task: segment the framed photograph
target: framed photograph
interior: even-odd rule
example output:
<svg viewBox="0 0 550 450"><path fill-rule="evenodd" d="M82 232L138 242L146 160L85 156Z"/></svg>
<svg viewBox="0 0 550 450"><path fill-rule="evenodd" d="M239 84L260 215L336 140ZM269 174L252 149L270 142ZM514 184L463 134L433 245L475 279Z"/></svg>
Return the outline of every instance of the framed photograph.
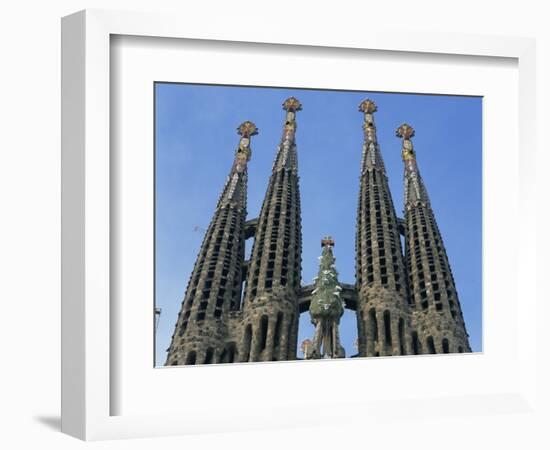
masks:
<svg viewBox="0 0 550 450"><path fill-rule="evenodd" d="M314 28L289 30L222 27L209 33L187 17L95 11L80 12L63 19L63 249L62 428L65 433L87 440L273 428L402 420L405 415L432 420L434 407L440 417L498 414L504 408L518 414L533 412L536 389L535 316L536 287L530 280L535 258L534 218L528 213L529 169L534 163L534 44L530 39L350 31L331 37Z"/></svg>

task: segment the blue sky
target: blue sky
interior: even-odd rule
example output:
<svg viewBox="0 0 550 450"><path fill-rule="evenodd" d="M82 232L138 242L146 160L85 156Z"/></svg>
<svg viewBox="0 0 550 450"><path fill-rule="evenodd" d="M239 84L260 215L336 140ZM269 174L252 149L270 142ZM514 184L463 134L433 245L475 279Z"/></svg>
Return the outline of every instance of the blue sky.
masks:
<svg viewBox="0 0 550 450"><path fill-rule="evenodd" d="M292 94L301 101L304 109L297 114L297 140L302 208L303 254L302 283L310 284L317 271L321 237L330 233L336 241L334 251L340 282L354 283L354 244L362 139L363 116L358 110L359 103L366 98L373 99L379 108L375 116L378 139L386 167L397 216L403 217L403 169L400 140L395 137L395 130L403 121L408 123L417 131L413 140L421 173L426 184L451 264L473 350L481 351L482 327L482 99L477 97L269 88L216 86L156 83L156 306L162 308L157 334L156 363L162 366L184 294L202 239L231 166L238 141L237 126L245 120L255 121L260 133L252 138L252 157L249 167L248 218L258 217L284 121L283 101ZM341 321L341 336L347 355L356 354L354 343L357 333L354 313L348 310ZM299 342L313 334L308 314L301 315Z"/></svg>

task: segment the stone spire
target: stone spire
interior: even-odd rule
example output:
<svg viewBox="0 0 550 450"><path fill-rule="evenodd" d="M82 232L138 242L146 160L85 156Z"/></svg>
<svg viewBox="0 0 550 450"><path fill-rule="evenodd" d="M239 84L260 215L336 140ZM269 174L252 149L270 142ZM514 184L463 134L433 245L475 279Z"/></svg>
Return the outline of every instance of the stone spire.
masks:
<svg viewBox="0 0 550 450"><path fill-rule="evenodd" d="M230 311L239 309L245 241L244 234L244 226L246 218L247 194L247 166L251 157L250 138L259 133L254 123L247 121L238 126L237 132L241 136L228 177L218 201L213 217L204 237L191 277L189 281L168 352L166 365L198 364L219 362L220 353L223 348L223 341L226 331L224 321Z"/></svg>
<svg viewBox="0 0 550 450"><path fill-rule="evenodd" d="M416 157L411 139L415 134L414 129L409 125L404 122L396 131L396 136L403 138L402 157L405 167L405 196L404 200L405 206L419 202L429 203L428 195L420 176L416 163Z"/></svg>
<svg viewBox="0 0 550 450"><path fill-rule="evenodd" d="M374 116L377 108L373 101L368 99L359 104L359 111L364 114L363 130L364 134L356 231L356 283L358 294L358 339L360 356L398 355L410 353L410 313L407 301L407 285L398 224L383 161L377 140Z"/></svg>
<svg viewBox="0 0 550 450"><path fill-rule="evenodd" d="M302 349L306 359L331 358L345 358L345 352L340 342L339 331L339 325L340 319L344 312L344 303L341 297L342 288L338 280L338 275L332 250L334 245L334 240L328 235L321 242L322 250L318 273L314 280L314 288L309 309L312 323L315 327L315 334L312 344Z"/></svg>
<svg viewBox="0 0 550 450"><path fill-rule="evenodd" d="M374 113L378 110L376 105L371 99L365 99L359 106L359 111L364 113L364 122L363 124L364 136L361 167L361 173L362 175L368 171L376 168L385 174L385 167L380 152L379 146L377 141L376 128L374 120Z"/></svg>
<svg viewBox="0 0 550 450"><path fill-rule="evenodd" d="M289 97L283 104L283 108L286 112L281 141L278 147L267 189L258 220L252 252L249 264L243 312L243 328L244 332L239 352L241 361L264 361L296 359L298 317L298 297L301 279L301 225L299 184L295 135L297 127L296 113L301 110L301 104L295 97Z"/></svg>
<svg viewBox="0 0 550 450"><path fill-rule="evenodd" d="M247 165L253 155L249 145L251 136L258 135L258 130L253 122L245 121L237 128L237 132L241 137L238 147L235 152L235 158L229 175L217 205L218 210L221 207L230 203L237 204L242 203L246 209Z"/></svg>
<svg viewBox="0 0 550 450"><path fill-rule="evenodd" d="M402 156L404 164L404 199L406 260L412 304L414 308L413 319L415 331L412 337L413 353L446 353L471 351L454 281L440 231L439 231L426 189L418 168L415 151L411 140L415 133L413 128L407 124L403 124L396 130L396 136L402 138Z"/></svg>

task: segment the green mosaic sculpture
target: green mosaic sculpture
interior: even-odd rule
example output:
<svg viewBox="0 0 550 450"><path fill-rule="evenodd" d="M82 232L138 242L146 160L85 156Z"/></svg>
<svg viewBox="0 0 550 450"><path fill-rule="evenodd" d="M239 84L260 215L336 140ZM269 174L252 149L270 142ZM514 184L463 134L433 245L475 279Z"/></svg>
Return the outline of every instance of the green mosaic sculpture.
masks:
<svg viewBox="0 0 550 450"><path fill-rule="evenodd" d="M344 311L344 303L340 297L342 289L339 284L337 271L335 267L335 259L332 252L334 242L331 237L326 237L321 241L322 251L318 275L314 280L314 287L309 310L312 322L315 326L315 334L312 345L307 346L306 359L327 358L338 358L346 356L344 350L340 343L338 326Z"/></svg>

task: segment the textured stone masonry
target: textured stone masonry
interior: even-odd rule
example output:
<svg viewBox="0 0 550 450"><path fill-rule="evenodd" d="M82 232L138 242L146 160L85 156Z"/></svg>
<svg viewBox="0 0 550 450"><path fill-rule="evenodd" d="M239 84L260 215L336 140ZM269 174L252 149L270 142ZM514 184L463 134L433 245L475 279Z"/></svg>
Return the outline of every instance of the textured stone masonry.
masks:
<svg viewBox="0 0 550 450"><path fill-rule="evenodd" d="M310 308L313 286L301 286L302 239L297 147L296 142L297 114L302 108L297 98L291 97L284 102L285 117L283 129L259 217L247 220L247 188L248 166L251 157L250 138L259 132L253 122L246 121L238 129L240 139L233 163L205 235L183 299L166 359L166 365L181 365L290 360L296 359L299 316ZM358 356L365 357L439 353L458 353L471 351L455 284L441 234L418 168L412 142L414 131L407 123L400 126L395 134L402 139L402 155L405 167L404 184L405 192L404 219L397 218L377 137L374 116L376 105L370 100L364 100L358 108L364 116L362 156L359 181L360 185L357 213L355 266L356 278L354 285L339 284L346 308L356 311L358 332ZM245 262L245 240L254 238L251 259ZM314 343L307 339L301 348L306 349ZM405 236L405 253L401 245L401 235Z"/></svg>

